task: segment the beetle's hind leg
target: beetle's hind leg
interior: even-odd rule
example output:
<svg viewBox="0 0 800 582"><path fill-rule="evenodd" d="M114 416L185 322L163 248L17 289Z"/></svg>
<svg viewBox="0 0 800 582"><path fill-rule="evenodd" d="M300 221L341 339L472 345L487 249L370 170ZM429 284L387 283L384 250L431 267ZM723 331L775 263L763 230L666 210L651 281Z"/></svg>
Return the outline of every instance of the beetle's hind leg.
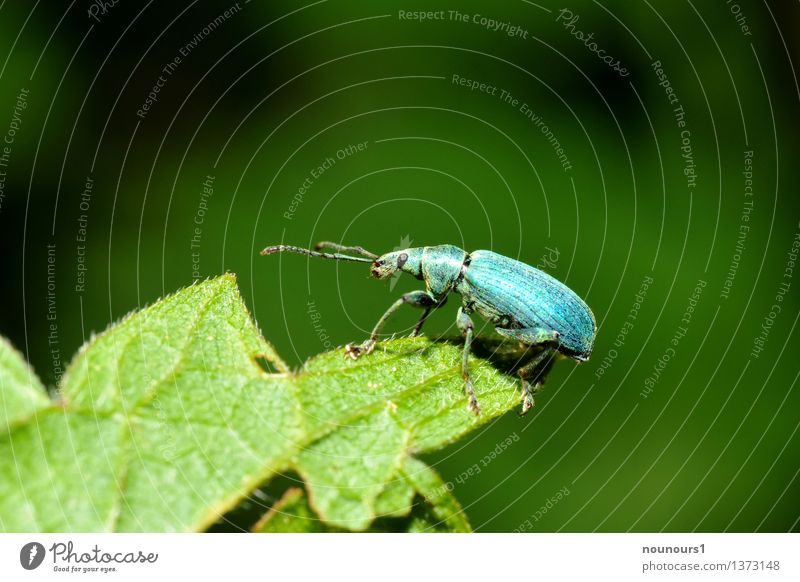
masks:
<svg viewBox="0 0 800 582"><path fill-rule="evenodd" d="M534 405L534 395L540 391L549 372L555 360L556 352L553 348L546 348L531 361L517 372L521 378L523 387L523 405L520 414L521 417L526 414Z"/></svg>
<svg viewBox="0 0 800 582"><path fill-rule="evenodd" d="M540 328L506 329L496 328L497 332L506 337L517 340L529 346L539 346L544 349L532 360L518 371L523 387L523 404L520 416L526 414L534 405L534 396L541 388L547 375L555 360L556 352L560 336L556 331Z"/></svg>
<svg viewBox="0 0 800 582"><path fill-rule="evenodd" d="M468 363L468 359L471 349L471 345L474 335L474 326L472 320L462 307L460 306L457 317L457 326L465 338L465 342L462 357L462 376L465 382L465 388L468 399L468 409L476 415L480 414L480 408L475 394L474 387L469 374Z"/></svg>

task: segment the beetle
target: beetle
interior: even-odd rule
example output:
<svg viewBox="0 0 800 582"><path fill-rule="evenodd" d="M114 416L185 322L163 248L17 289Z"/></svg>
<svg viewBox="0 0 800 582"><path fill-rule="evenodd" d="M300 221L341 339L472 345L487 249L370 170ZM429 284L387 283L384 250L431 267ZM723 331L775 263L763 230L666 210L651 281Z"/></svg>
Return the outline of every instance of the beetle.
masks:
<svg viewBox="0 0 800 582"><path fill-rule="evenodd" d="M401 305L410 305L424 310L411 335L417 336L431 311L444 305L450 293L459 293L462 301L456 318L457 327L465 339L462 358L462 372L470 411L477 415L480 410L468 369L468 358L474 336L474 326L470 314L477 313L493 325L499 334L540 350L531 361L518 370L523 386L522 416L534 405L534 394L541 388L557 354L582 362L588 360L591 354L597 329L593 313L584 301L568 287L547 273L521 262L488 250L479 250L469 253L453 245L442 245L410 248L379 255L367 251L361 246L350 246L324 241L315 245L314 250L288 245L269 246L261 251L262 255L284 252L293 252L326 259L371 263L370 275L377 279L386 279L401 270L425 282L426 289L406 293L394 302L378 321L368 339L359 345L347 343L344 355L355 359L372 351L386 321ZM321 252L323 248L335 252Z"/></svg>

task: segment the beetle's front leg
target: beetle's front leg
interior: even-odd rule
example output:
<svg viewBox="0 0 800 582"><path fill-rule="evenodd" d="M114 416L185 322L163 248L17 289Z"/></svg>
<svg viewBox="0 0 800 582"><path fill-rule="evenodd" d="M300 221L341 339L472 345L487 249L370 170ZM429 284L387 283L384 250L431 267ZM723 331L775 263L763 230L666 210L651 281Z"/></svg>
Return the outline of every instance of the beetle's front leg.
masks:
<svg viewBox="0 0 800 582"><path fill-rule="evenodd" d="M474 335L474 326L472 320L462 307L460 306L457 317L457 326L465 338L465 342L462 357L462 376L465 382L465 388L468 398L468 409L476 415L480 414L480 408L475 394L474 387L469 374L468 363L468 359L471 349L471 345Z"/></svg>
<svg viewBox="0 0 800 582"><path fill-rule="evenodd" d="M390 316L400 307L405 304L428 310L436 306L437 302L433 296L425 291L414 291L405 294L395 301L379 320L375 326L369 338L362 345L347 344L345 348L345 355L355 360L362 355L370 353L373 349L377 341L381 330Z"/></svg>

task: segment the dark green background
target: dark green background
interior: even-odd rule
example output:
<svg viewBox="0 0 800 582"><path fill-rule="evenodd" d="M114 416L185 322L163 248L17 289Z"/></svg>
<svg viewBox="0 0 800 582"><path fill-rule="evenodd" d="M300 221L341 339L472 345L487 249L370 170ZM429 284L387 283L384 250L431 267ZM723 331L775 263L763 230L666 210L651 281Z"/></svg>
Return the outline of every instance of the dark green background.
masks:
<svg viewBox="0 0 800 582"><path fill-rule="evenodd" d="M559 253L553 273L584 297L597 317L599 333L591 362L557 364L535 410L523 420L511 414L428 460L450 481L478 531L587 531L797 531L800 513L797 326L800 273L784 278L791 243L798 237L798 160L797 3L793 2L493 2L319 2L307 5L252 0L208 35L181 61L144 120L136 115L164 65L232 3L120 2L96 21L87 16L88 1L67 5L7 0L0 9L0 133L6 133L20 89L30 93L13 145L0 212L3 269L1 330L25 353L48 384L55 384L51 346L67 360L87 337L127 313L193 281L191 240L206 175L215 176L197 256L201 278L232 270L264 334L294 366L325 348L306 310L312 299L332 346L362 339L391 300L420 283L403 279L394 288L369 280L364 265L313 262L297 256L260 258L258 249L282 241L303 246L327 238L385 252L411 240L417 246L452 242L469 250L487 248L537 265L550 247ZM679 133L668 99L651 65L659 59L685 111L697 174L696 188L687 187ZM522 27L528 39L453 20L418 22L399 19L399 11L421 9L480 14ZM736 248L744 205L744 151L753 151L753 212L729 298L720 297ZM640 393L678 328L698 279L707 282L687 330L648 398ZM580 17L575 24L631 72L623 79L555 20L564 6ZM314 181L290 220L283 216L302 182L323 160L360 141L367 149L338 161ZM571 162L566 172L540 129L498 94L503 88L543 118ZM48 345L47 244L55 244L57 344ZM645 276L654 280L623 346L613 345ZM791 283L759 357L750 354L783 281ZM78 217L87 214L86 288L77 293ZM429 321L428 334L454 332L455 300ZM455 85L453 74L499 87L494 96ZM484 467L479 461L514 432L521 438ZM391 322L390 331L405 333L418 314L408 311ZM88 212L78 206L87 175L95 181ZM542 515L535 513L564 486L570 493ZM745 35L730 10L735 4L753 34ZM599 379L596 373L613 348L617 358ZM459 479L477 461L481 473Z"/></svg>

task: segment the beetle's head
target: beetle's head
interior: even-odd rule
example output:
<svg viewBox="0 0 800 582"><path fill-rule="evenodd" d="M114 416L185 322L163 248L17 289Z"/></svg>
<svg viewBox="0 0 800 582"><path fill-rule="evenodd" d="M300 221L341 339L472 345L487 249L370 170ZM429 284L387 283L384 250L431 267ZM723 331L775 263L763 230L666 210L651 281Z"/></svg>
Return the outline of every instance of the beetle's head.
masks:
<svg viewBox="0 0 800 582"><path fill-rule="evenodd" d="M379 279L385 279L390 277L400 270L421 279L421 269L423 248L411 248L384 254L373 261L370 272L372 277Z"/></svg>

